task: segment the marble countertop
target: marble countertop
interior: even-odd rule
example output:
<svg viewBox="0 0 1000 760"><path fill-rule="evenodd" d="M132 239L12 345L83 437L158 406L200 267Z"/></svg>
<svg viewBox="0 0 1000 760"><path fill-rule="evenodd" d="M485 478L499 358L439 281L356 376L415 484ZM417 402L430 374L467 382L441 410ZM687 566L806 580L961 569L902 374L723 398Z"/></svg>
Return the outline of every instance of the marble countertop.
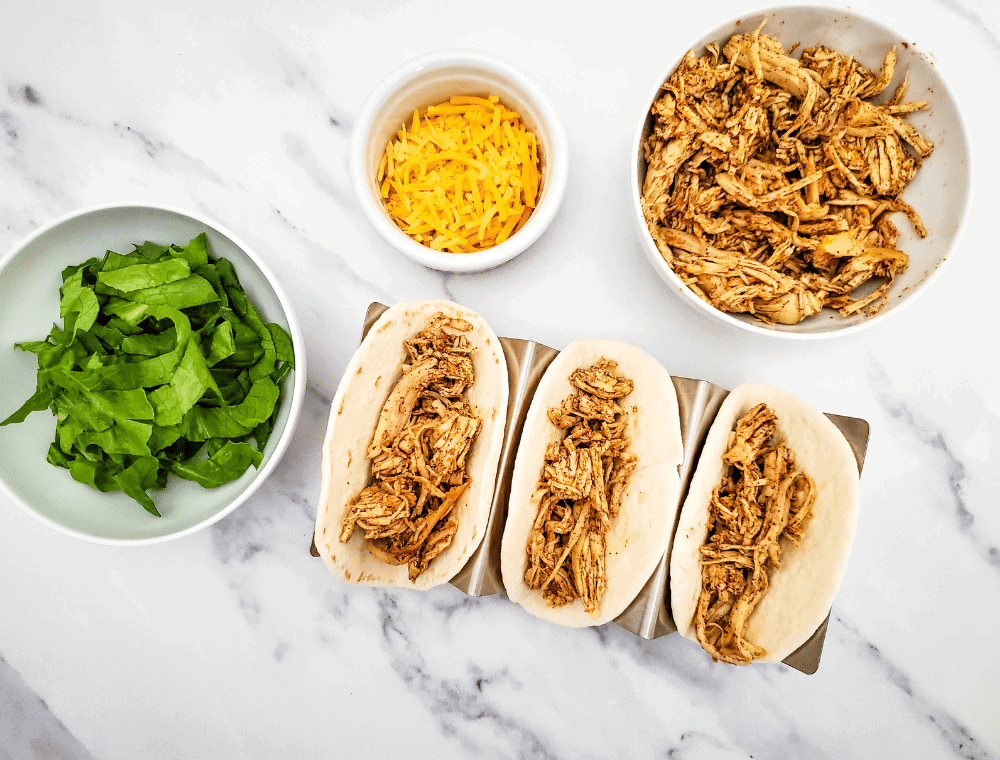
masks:
<svg viewBox="0 0 1000 760"><path fill-rule="evenodd" d="M627 154L644 98L677 49L746 6L725 0L704 8L660 2L552 4L515 0L499 6L437 0L268 3L182 0L168 4L83 0L7 4L0 40L0 252L67 211L110 202L150 202L196 211L235 231L270 263L295 304L308 341L309 389L297 432L281 464L251 500L210 529L164 544L133 549L94 545L53 532L0 495L0 758L616 757L699 758L1000 758L1000 456L1000 399L989 280L980 263L995 252L1000 151L991 148L1000 78L1000 10L988 0L877 0L850 4L892 22L944 66L968 121L975 161L971 211L962 242L930 292L893 319L846 338L796 344L734 331L697 316L670 294L642 256L623 192ZM482 313L498 333L559 347L582 336L610 337L644 347L675 373L727 386L753 381L787 388L825 411L865 418L871 426L857 538L834 608L819 671L810 677L779 664L739 668L712 663L698 647L674 634L648 642L612 624L596 629L562 629L531 617L502 597L472 598L447 585L428 593L348 587L308 553L319 487L320 448L329 406L370 302L449 297ZM472 47L515 62L549 94L566 122L572 158L566 201L551 228L528 252L493 272L448 276L419 267L388 248L365 221L347 180L346 157L352 121L373 85L405 59L443 47Z"/></svg>

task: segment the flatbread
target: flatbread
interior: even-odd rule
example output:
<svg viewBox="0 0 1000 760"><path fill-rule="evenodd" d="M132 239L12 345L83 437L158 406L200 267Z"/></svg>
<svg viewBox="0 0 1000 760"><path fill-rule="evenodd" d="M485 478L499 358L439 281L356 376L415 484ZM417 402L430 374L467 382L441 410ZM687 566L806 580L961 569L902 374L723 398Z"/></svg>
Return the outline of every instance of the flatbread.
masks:
<svg viewBox="0 0 1000 760"><path fill-rule="evenodd" d="M321 491L316 518L315 545L331 572L349 582L371 586L395 586L424 589L446 583L460 571L482 541L488 522L505 428L508 397L507 365L499 339L481 316L463 306L443 300L401 302L387 310L374 324L347 367L333 400L323 452ZM474 328L467 336L476 349L472 354L475 380L468 392L468 401L483 423L469 454L466 470L473 480L455 506L460 525L451 545L431 562L427 569L413 582L409 581L407 565L390 565L371 556L364 542L364 530L357 529L346 544L339 541L342 520L350 504L370 481L370 462L365 453L372 439L382 407L402 373L401 366L408 358L402 341L412 338L438 312L469 321Z"/></svg>
<svg viewBox="0 0 1000 760"><path fill-rule="evenodd" d="M713 489L720 483L724 466L721 460L736 422L758 403L766 403L777 415L778 434L785 437L797 467L812 476L816 486L816 500L798 547L782 539L781 567L771 573L768 591L747 622L746 638L768 651L759 661L775 662L784 660L812 635L827 616L844 573L857 522L859 473L855 456L844 436L826 416L788 391L757 385L741 385L732 391L722 405L708 433L683 506L673 544L670 567L671 613L682 636L697 641L693 619L702 585L699 549L707 537L708 506Z"/></svg>
<svg viewBox="0 0 1000 760"><path fill-rule="evenodd" d="M676 392L669 374L656 359L635 346L604 340L583 340L568 345L549 366L536 389L523 427L513 473L501 554L501 573L508 597L533 615L558 624L575 627L602 625L620 615L639 593L667 549L678 506L680 486L678 471L683 452ZM561 607L551 607L540 592L529 589L524 580L528 534L538 510L531 498L540 477L546 447L567 434L550 423L546 412L576 390L567 379L573 370L590 366L603 357L618 362L618 372L634 381L634 391L617 402L626 409L638 406L638 413L630 414L627 429L631 444L628 450L640 457L622 499L620 513L607 537L607 586L596 617L589 616L579 598Z"/></svg>

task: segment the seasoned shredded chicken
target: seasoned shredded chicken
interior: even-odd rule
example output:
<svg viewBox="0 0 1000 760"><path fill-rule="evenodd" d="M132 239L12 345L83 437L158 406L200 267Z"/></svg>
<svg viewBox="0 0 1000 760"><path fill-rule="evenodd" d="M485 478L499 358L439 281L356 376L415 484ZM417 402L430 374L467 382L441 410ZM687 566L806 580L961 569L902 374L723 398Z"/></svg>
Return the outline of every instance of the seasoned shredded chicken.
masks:
<svg viewBox="0 0 1000 760"><path fill-rule="evenodd" d="M743 666L767 654L763 648L746 639L744 633L748 620L768 589L769 573L780 566L783 537L797 546L811 512L815 498L815 484L809 475L795 468L793 454L783 441L776 440L777 417L765 404L759 404L738 421L723 458L726 468L720 485L714 489L710 505L707 539L701 548L702 587L694 618L697 639L715 660Z"/></svg>
<svg viewBox="0 0 1000 760"><path fill-rule="evenodd" d="M869 101L884 91L894 76L896 49L889 50L879 71L868 70L854 59L823 46L806 49L798 60L787 54L778 41L758 32L733 36L721 51L712 43L700 59L690 52L663 86L663 95L652 107L655 124L643 148L648 166L641 197L646 223L663 258L694 292L721 311L751 314L765 323L793 324L829 306L845 316L862 311L869 316L880 310L893 277L907 268L907 254L895 249L898 233L889 216L903 211L921 238L928 234L918 214L898 197L935 146L903 120L904 115L930 107L926 101L903 102L909 74L881 106ZM855 291L868 282L870 286L855 298Z"/></svg>
<svg viewBox="0 0 1000 760"><path fill-rule="evenodd" d="M562 606L580 597L586 611L596 618L606 585L606 536L618 514L629 476L636 466L639 457L626 451L631 441L624 435L629 413L617 402L633 391L633 381L616 373L618 363L602 358L590 368L574 370L568 378L577 391L547 412L551 424L568 432L562 440L548 445L538 486L532 498L539 506L527 541L527 566L523 578L530 589L542 591L543 597L551 606Z"/></svg>
<svg viewBox="0 0 1000 760"><path fill-rule="evenodd" d="M482 424L464 396L475 380L471 355L474 349L465 334L473 329L471 323L439 313L409 341L404 341L409 361L383 407L367 455L371 462L371 481L350 506L342 522L340 542L348 542L356 527L364 531L370 553L391 565L408 564L408 575L412 582L451 544L459 525L452 508L472 481L466 470L466 458Z"/></svg>

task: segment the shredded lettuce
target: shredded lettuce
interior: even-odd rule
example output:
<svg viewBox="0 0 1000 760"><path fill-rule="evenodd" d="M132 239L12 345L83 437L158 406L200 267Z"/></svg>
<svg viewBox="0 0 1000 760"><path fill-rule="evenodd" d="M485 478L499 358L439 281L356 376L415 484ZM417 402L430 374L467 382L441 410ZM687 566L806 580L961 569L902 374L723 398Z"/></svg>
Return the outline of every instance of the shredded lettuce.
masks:
<svg viewBox="0 0 1000 760"><path fill-rule="evenodd" d="M56 418L55 439L47 453L47 462L67 469L75 480L102 491L123 491L153 515L160 515L148 491L165 488L169 474L213 488L241 477L249 467L259 467L280 406L283 380L294 367L293 343L284 328L264 321L242 287L230 261L212 258L204 232L183 247L145 242L126 255L108 251L102 260L95 258L63 270L60 292L61 327L54 324L46 340L15 343L16 349L35 354L38 364L36 392L0 426L22 422L31 412L49 409Z"/></svg>

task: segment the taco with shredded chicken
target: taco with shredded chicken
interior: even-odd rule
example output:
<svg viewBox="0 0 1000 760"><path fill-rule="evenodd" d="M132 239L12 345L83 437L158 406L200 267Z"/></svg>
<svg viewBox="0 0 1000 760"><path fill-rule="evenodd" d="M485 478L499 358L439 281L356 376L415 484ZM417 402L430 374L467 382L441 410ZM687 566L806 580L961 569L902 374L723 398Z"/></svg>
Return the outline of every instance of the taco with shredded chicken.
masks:
<svg viewBox="0 0 1000 760"><path fill-rule="evenodd" d="M323 452L322 481L315 531L315 546L332 572L349 582L373 586L398 586L425 589L447 582L461 570L483 538L488 521L502 445L508 402L507 364L499 339L483 318L471 310L446 300L401 302L387 310L372 327L346 369L332 404Z"/></svg>
<svg viewBox="0 0 1000 760"><path fill-rule="evenodd" d="M827 417L789 392L758 385L742 385L733 390L723 403L709 431L681 511L670 558L671 611L680 634L699 643L715 660L743 666L756 661L775 662L784 660L810 638L828 614L845 569L857 521L859 473L856 458L846 439Z"/></svg>
<svg viewBox="0 0 1000 760"><path fill-rule="evenodd" d="M669 374L659 362L639 348L611 341L586 340L572 343L553 360L540 381L525 420L513 472L501 552L501 575L509 598L534 615L558 624L577 627L601 625L620 615L636 597L667 550L680 496L679 468L683 449L676 392Z"/></svg>

